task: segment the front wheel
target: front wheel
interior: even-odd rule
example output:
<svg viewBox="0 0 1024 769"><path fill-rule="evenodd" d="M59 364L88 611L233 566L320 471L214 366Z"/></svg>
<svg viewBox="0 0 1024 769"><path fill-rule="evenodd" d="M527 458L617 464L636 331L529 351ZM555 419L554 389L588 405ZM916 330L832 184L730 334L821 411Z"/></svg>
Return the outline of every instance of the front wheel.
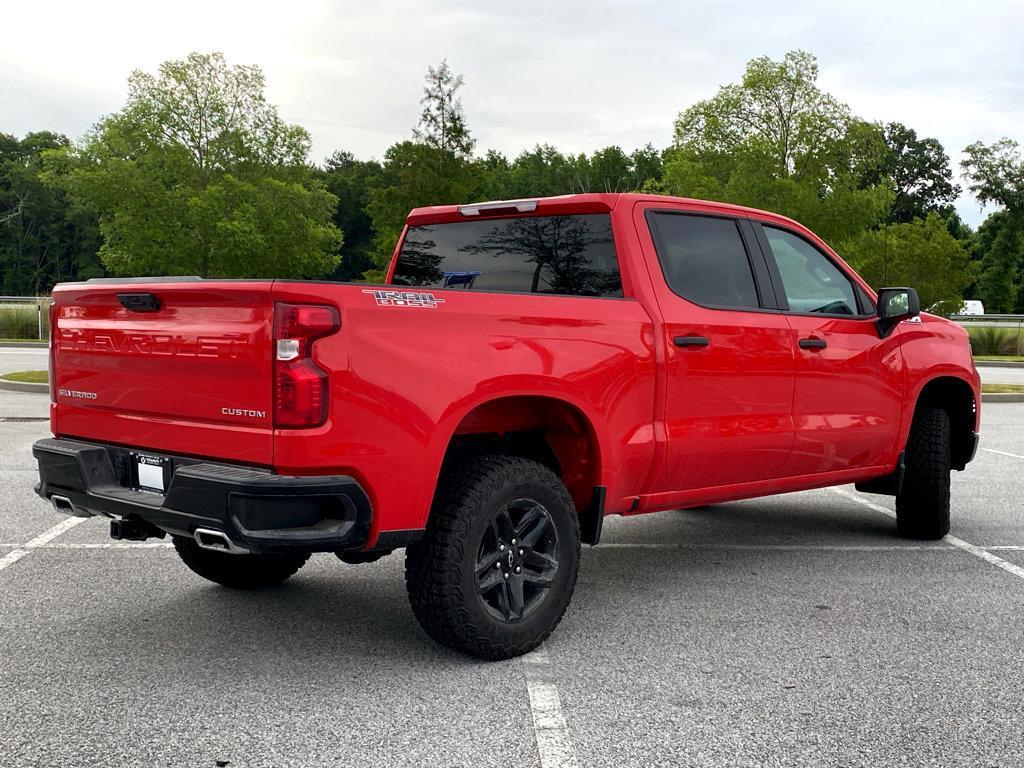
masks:
<svg viewBox="0 0 1024 769"><path fill-rule="evenodd" d="M945 536L950 530L950 426L948 414L941 408L925 407L916 412L911 428L905 455L906 470L901 491L896 497L897 531L900 536L916 539L937 540Z"/></svg>
<svg viewBox="0 0 1024 769"><path fill-rule="evenodd" d="M424 538L407 549L406 582L412 608L419 623L432 638L450 648L484 659L505 659L523 654L538 646L555 628L567 608L575 586L580 556L580 530L576 512L565 486L551 469L535 461L511 456L485 456L470 459L444 477Z"/></svg>
<svg viewBox="0 0 1024 769"><path fill-rule="evenodd" d="M266 587L278 584L293 575L309 558L309 553L289 554L233 554L214 551L202 548L191 538L175 536L173 542L178 555L188 568L203 578L228 587L239 589L250 589Z"/></svg>

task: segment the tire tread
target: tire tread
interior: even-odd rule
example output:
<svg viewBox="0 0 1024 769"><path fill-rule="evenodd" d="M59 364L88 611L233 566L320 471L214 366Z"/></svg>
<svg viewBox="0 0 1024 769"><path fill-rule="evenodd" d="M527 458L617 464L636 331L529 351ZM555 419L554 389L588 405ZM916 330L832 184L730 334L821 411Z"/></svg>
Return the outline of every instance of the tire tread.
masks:
<svg viewBox="0 0 1024 769"><path fill-rule="evenodd" d="M950 423L948 414L940 407L923 407L915 414L906 450L906 467L902 490L896 497L897 531L900 536L917 539L937 540L946 535L950 528Z"/></svg>

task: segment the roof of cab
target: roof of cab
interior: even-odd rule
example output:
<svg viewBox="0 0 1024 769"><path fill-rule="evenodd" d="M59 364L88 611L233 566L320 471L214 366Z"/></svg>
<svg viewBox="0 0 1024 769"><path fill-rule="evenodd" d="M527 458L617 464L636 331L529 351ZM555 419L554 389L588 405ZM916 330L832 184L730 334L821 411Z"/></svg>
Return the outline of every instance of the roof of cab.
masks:
<svg viewBox="0 0 1024 769"><path fill-rule="evenodd" d="M731 204L697 199L638 193L584 193L558 196L423 207L413 209L407 217L407 225L418 226L437 223L472 220L479 217L494 218L510 216L598 213L609 212L618 206L628 206L640 202L682 204L693 211L715 212L773 220L794 225L803 230L803 226L789 218L767 211Z"/></svg>

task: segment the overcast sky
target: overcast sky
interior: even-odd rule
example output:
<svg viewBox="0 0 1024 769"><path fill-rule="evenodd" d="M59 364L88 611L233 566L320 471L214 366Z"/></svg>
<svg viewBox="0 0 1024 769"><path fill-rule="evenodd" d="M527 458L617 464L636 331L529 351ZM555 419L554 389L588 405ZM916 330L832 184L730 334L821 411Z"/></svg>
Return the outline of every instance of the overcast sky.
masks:
<svg viewBox="0 0 1024 769"><path fill-rule="evenodd" d="M479 150L496 148L511 156L538 143L552 143L564 151L591 151L615 143L627 151L649 142L661 148L671 140L673 120L680 110L740 77L746 60L766 54L778 59L795 47L815 53L821 66L821 84L865 119L904 122L922 135L939 137L957 164L963 147L975 140L990 142L1006 135L1024 141L1024 2L880 2L645 2L504 0L500 2L236 2L179 0L164 2L48 2L4 4L4 43L0 48L0 131L17 134L46 128L77 137L101 116L123 106L128 73L135 67L153 71L161 61L198 51L223 50L231 63L259 64L267 75L269 97L288 121L303 124L313 136L313 160L320 161L336 149L348 149L360 157L378 157L417 122L424 70L444 57L465 76L464 107ZM964 194L957 207L973 226L984 217L977 203Z"/></svg>

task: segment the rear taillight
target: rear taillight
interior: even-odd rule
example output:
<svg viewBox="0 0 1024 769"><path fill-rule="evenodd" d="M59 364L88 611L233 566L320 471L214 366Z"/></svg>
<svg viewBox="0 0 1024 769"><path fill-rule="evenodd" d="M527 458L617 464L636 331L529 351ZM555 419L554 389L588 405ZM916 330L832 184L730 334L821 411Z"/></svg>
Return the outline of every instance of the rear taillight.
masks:
<svg viewBox="0 0 1024 769"><path fill-rule="evenodd" d="M277 303L275 309L274 414L275 428L306 428L318 426L326 422L329 396L327 374L315 364L312 358L312 346L317 339L336 332L341 327L338 310L330 306Z"/></svg>
<svg viewBox="0 0 1024 769"><path fill-rule="evenodd" d="M55 351L56 319L57 315L56 310L56 302L51 300L48 315L49 322L48 337L49 341L48 346L48 378L51 403L56 403L55 366Z"/></svg>

